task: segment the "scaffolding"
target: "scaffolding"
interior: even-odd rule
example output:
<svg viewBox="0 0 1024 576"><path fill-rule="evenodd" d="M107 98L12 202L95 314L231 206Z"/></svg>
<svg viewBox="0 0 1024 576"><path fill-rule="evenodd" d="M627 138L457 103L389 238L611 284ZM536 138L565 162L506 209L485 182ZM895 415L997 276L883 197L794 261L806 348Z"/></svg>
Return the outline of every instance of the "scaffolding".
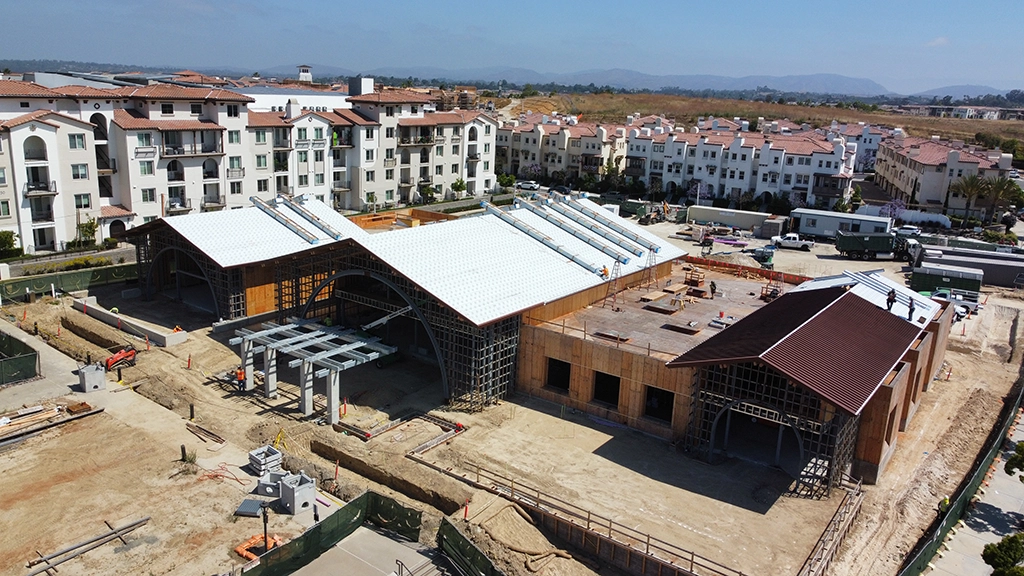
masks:
<svg viewBox="0 0 1024 576"><path fill-rule="evenodd" d="M350 317L366 309L418 319L421 314L427 325L443 375L449 406L454 409L473 411L495 403L506 396L514 387L520 320L519 315L499 320L483 327L475 326L376 257L363 249L354 246L347 250L333 250L296 256L277 263L275 273L279 320L301 315L305 307L307 319L337 318L340 322L356 324ZM341 276L346 271L363 271L387 282L365 281L366 276ZM398 295L392 286L401 291Z"/></svg>
<svg viewBox="0 0 1024 576"><path fill-rule="evenodd" d="M174 276L175 286L180 289L184 277L208 284L213 295L214 314L221 319L234 319L246 316L246 301L241 268L224 269L171 228L165 226L157 228L147 234L133 237L131 241L135 244L140 283L146 297L150 298L163 289L164 285Z"/></svg>
<svg viewBox="0 0 1024 576"><path fill-rule="evenodd" d="M744 363L699 367L696 372L689 424L684 442L685 446L699 457L710 462L724 457L724 450L716 444L716 437L729 411L765 420L793 430L799 439L801 448L800 473L790 490L790 495L813 498L827 497L831 489L840 486L851 465L859 418L840 410L811 391L764 364L748 362Z"/></svg>

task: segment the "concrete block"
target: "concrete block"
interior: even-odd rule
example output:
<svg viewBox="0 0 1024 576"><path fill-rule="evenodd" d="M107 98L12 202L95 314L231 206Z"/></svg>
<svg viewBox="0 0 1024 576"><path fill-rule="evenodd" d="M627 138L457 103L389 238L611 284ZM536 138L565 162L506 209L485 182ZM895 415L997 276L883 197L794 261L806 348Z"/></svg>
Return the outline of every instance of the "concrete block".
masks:
<svg viewBox="0 0 1024 576"><path fill-rule="evenodd" d="M259 476L263 476L271 472L278 471L281 467L282 453L269 445L267 445L249 452L249 467Z"/></svg>
<svg viewBox="0 0 1024 576"><path fill-rule="evenodd" d="M269 472L260 478L257 489L259 496L280 497L281 493L280 482L290 475L285 472Z"/></svg>
<svg viewBox="0 0 1024 576"><path fill-rule="evenodd" d="M293 515L306 510L312 509L316 496L316 485L314 480L301 472L295 475L290 475L280 481L280 486L281 492L280 499L286 510Z"/></svg>
<svg viewBox="0 0 1024 576"><path fill-rule="evenodd" d="M104 367L98 364L92 364L81 367L78 371L80 390L85 393L101 391L106 389L106 380Z"/></svg>

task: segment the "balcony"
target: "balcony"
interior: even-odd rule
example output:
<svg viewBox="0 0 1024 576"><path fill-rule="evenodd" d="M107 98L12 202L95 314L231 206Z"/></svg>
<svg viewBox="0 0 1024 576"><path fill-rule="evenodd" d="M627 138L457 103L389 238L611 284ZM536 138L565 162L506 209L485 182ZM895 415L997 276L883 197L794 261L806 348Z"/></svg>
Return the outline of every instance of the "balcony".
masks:
<svg viewBox="0 0 1024 576"><path fill-rule="evenodd" d="M395 158L386 158L384 161L384 167L387 168L392 168L396 166L396 162L397 162Z"/></svg>
<svg viewBox="0 0 1024 576"><path fill-rule="evenodd" d="M316 139L312 140L312 147L315 149L325 148L326 146L326 140L324 139Z"/></svg>
<svg viewBox="0 0 1024 576"><path fill-rule="evenodd" d="M97 159L97 173L100 175L111 175L116 173L117 171L116 159L106 159L106 161L102 161L99 159Z"/></svg>
<svg viewBox="0 0 1024 576"><path fill-rule="evenodd" d="M217 170L203 170L203 180L215 180L219 178L219 174Z"/></svg>
<svg viewBox="0 0 1024 576"><path fill-rule="evenodd" d="M399 139L399 145L422 145L433 144L435 140L433 136L424 136L404 136Z"/></svg>
<svg viewBox="0 0 1024 576"><path fill-rule="evenodd" d="M184 181L184 174L183 170L179 171L167 171L167 181Z"/></svg>
<svg viewBox="0 0 1024 576"><path fill-rule="evenodd" d="M273 148L278 149L291 149L291 143L290 139L284 138L274 138L273 143Z"/></svg>
<svg viewBox="0 0 1024 576"><path fill-rule="evenodd" d="M310 139L296 139L295 142L295 149L308 149L310 146Z"/></svg>
<svg viewBox="0 0 1024 576"><path fill-rule="evenodd" d="M287 162L275 161L274 164L274 172L288 172L289 168Z"/></svg>
<svg viewBox="0 0 1024 576"><path fill-rule="evenodd" d="M353 141L351 131L335 131L332 135L332 142L331 144L332 148L336 148L353 147Z"/></svg>
<svg viewBox="0 0 1024 576"><path fill-rule="evenodd" d="M332 191L339 192L346 192L351 190L351 185L350 181L346 180L336 180L332 182Z"/></svg>
<svg viewBox="0 0 1024 576"><path fill-rule="evenodd" d="M460 135L453 135L451 138L451 143L454 144L460 143L462 139Z"/></svg>
<svg viewBox="0 0 1024 576"><path fill-rule="evenodd" d="M134 150L134 154L137 159L145 159L154 158L156 154L157 150L157 146L137 146Z"/></svg>
<svg viewBox="0 0 1024 576"><path fill-rule="evenodd" d="M412 177L408 176L402 176L399 181L399 187L410 187L414 186L414 181Z"/></svg>
<svg viewBox="0 0 1024 576"><path fill-rule="evenodd" d="M627 176L641 177L645 175L645 168L642 166L637 167L635 166L627 166L624 170L624 174Z"/></svg>
<svg viewBox="0 0 1024 576"><path fill-rule="evenodd" d="M294 191L294 187L284 184L280 184L276 186L276 194L283 195L292 196Z"/></svg>
<svg viewBox="0 0 1024 576"><path fill-rule="evenodd" d="M478 162L480 159L480 154L478 153L471 153L467 154L467 161L474 162Z"/></svg>
<svg viewBox="0 0 1024 576"><path fill-rule="evenodd" d="M222 144L218 143L180 144L163 145L161 155L165 157L176 157L191 156L214 155L223 154Z"/></svg>
<svg viewBox="0 0 1024 576"><path fill-rule="evenodd" d="M228 179L237 179L244 178L245 174L245 168L228 168L226 174Z"/></svg>
<svg viewBox="0 0 1024 576"><path fill-rule="evenodd" d="M46 149L30 148L26 148L24 151L24 161L34 162L47 161Z"/></svg>
<svg viewBox="0 0 1024 576"><path fill-rule="evenodd" d="M54 218L52 208L48 207L47 208L38 210L34 208L31 211L31 220L33 224L38 223L50 223L54 222Z"/></svg>
<svg viewBox="0 0 1024 576"><path fill-rule="evenodd" d="M446 137L442 136L435 136L434 142L439 145L447 143L446 142Z"/></svg>
<svg viewBox="0 0 1024 576"><path fill-rule="evenodd" d="M211 195L203 196L202 205L202 210L208 210L226 207L226 199L221 194Z"/></svg>
<svg viewBox="0 0 1024 576"><path fill-rule="evenodd" d="M34 197L53 196L57 194L56 184L55 181L46 182L44 181L31 181L25 183L23 187L23 197Z"/></svg>
<svg viewBox="0 0 1024 576"><path fill-rule="evenodd" d="M595 174L599 172L600 166L596 165L592 165L582 164L581 167L581 171L587 173L591 173Z"/></svg>
<svg viewBox="0 0 1024 576"><path fill-rule="evenodd" d="M432 179L430 175L420 175L418 181L419 185L428 185L432 184Z"/></svg>
<svg viewBox="0 0 1024 576"><path fill-rule="evenodd" d="M173 197L168 200L166 207L166 213L170 215L186 213L192 211L191 199L184 199Z"/></svg>

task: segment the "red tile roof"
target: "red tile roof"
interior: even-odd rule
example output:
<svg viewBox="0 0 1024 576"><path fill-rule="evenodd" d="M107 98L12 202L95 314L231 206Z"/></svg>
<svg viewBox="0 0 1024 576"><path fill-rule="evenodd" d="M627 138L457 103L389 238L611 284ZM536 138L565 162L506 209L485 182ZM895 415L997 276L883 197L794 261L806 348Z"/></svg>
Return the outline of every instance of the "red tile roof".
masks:
<svg viewBox="0 0 1024 576"><path fill-rule="evenodd" d="M79 85L67 85L62 87L53 88L53 91L61 94L67 97L78 98L97 98L114 99L122 97L114 91L99 88Z"/></svg>
<svg viewBox="0 0 1024 576"><path fill-rule="evenodd" d="M125 130L148 130L171 131L206 130L225 130L225 128L210 120L189 119L171 120L153 120L148 118L135 110L114 109L114 123Z"/></svg>
<svg viewBox="0 0 1024 576"><path fill-rule="evenodd" d="M34 121L37 121L52 126L57 127L60 125L44 120L44 118L56 117L63 120L73 122L85 126L93 127L91 123L63 114L48 110L38 110L16 117L0 123L0 129L8 129Z"/></svg>
<svg viewBox="0 0 1024 576"><path fill-rule="evenodd" d="M330 112L321 112L309 110L304 111L299 115L287 120L284 112L260 112L248 111L249 127L276 127L289 128L298 120L311 114L324 119L336 126L376 126L380 124L349 109L336 109Z"/></svg>
<svg viewBox="0 0 1024 576"><path fill-rule="evenodd" d="M387 104L396 103L425 104L435 101L430 96L416 92L406 90L390 89L386 89L381 91L355 96L349 96L347 101L357 103Z"/></svg>
<svg viewBox="0 0 1024 576"><path fill-rule="evenodd" d="M696 366L728 363L763 362L851 414L859 414L863 408L919 335L920 329L904 319L877 306L842 287L832 287L786 294L668 363L669 367Z"/></svg>
<svg viewBox="0 0 1024 576"><path fill-rule="evenodd" d="M482 116L490 120L490 117L476 111L458 110L453 111L432 113L425 114L422 118L401 118L398 123L401 126L428 126L454 124L467 124L477 118Z"/></svg>
<svg viewBox="0 0 1024 576"><path fill-rule="evenodd" d="M882 135L883 131L876 127L870 125L856 124L848 124L840 130L843 135L852 136L861 136L865 127L868 128L869 134L876 135Z"/></svg>
<svg viewBox="0 0 1024 576"><path fill-rule="evenodd" d="M925 138L905 137L902 142L898 139L888 139L881 142L880 146L893 148L899 154L925 165L938 166L947 163L949 152L955 151L959 152L961 163L979 164L979 169L993 169L998 168L998 159L994 161L985 156L986 149L978 149L972 154L967 147L954 147L950 141L937 141ZM910 156L912 148L919 151L915 157Z"/></svg>
<svg viewBox="0 0 1024 576"><path fill-rule="evenodd" d="M136 214L120 205L112 205L110 206L101 206L100 213L100 219L109 219L133 216Z"/></svg>
<svg viewBox="0 0 1024 576"><path fill-rule="evenodd" d="M198 84L221 86L229 84L226 80L217 77L198 74L191 75L182 75L175 78L176 81Z"/></svg>
<svg viewBox="0 0 1024 576"><path fill-rule="evenodd" d="M351 109L334 109L333 111L342 121L338 123L343 125L345 121L352 125L365 126L379 126L380 123L366 117Z"/></svg>
<svg viewBox="0 0 1024 576"><path fill-rule="evenodd" d="M179 86L170 84L154 84L146 86L134 87L129 86L117 88L115 92L123 97L142 98L157 100L216 100L236 102L256 102L253 98L229 90Z"/></svg>
<svg viewBox="0 0 1024 576"><path fill-rule="evenodd" d="M10 80L0 80L0 97L48 98L59 98L63 96L60 93L35 83L29 82Z"/></svg>
<svg viewBox="0 0 1024 576"><path fill-rule="evenodd" d="M279 127L286 128L290 126L285 119L283 112L258 112L249 110L248 113L248 127Z"/></svg>

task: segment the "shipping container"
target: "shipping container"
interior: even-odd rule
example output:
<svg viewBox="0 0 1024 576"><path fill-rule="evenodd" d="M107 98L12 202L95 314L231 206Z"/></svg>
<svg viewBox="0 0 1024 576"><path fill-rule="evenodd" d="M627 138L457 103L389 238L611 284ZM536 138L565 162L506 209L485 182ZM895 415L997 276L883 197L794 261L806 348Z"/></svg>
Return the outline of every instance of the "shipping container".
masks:
<svg viewBox="0 0 1024 576"><path fill-rule="evenodd" d="M912 290L920 292L928 292L940 289L953 289L979 292L985 277L983 269L940 264L932 262L924 262L913 270L910 286Z"/></svg>

